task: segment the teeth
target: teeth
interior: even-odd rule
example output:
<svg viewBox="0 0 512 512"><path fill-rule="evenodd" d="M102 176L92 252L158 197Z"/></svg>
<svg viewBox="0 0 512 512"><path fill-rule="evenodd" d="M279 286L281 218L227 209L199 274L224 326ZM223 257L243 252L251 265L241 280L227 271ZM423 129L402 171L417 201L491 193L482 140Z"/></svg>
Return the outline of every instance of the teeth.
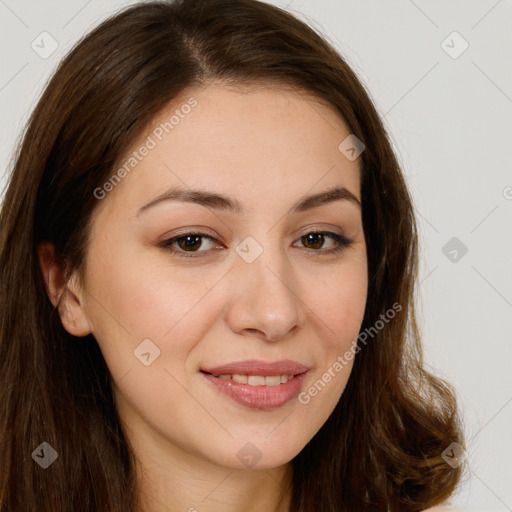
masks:
<svg viewBox="0 0 512 512"><path fill-rule="evenodd" d="M233 375L231 377L232 380L238 383L247 384L248 382L248 378L246 375L242 375L237 374Z"/></svg>
<svg viewBox="0 0 512 512"><path fill-rule="evenodd" d="M247 381L248 384L254 386L260 386L265 385L265 383L266 377L262 376L250 375L252 376L248 376ZM236 375L232 376L235 377L235 376Z"/></svg>
<svg viewBox="0 0 512 512"><path fill-rule="evenodd" d="M234 375L221 374L223 375L215 375L215 376L225 380L231 380L237 383L246 384L253 386L273 386L281 384L284 384L293 378L295 376L293 374L289 375L281 375L265 376L233 374Z"/></svg>
<svg viewBox="0 0 512 512"><path fill-rule="evenodd" d="M270 386L277 385L281 383L281 376L277 375L278 376L266 376L264 379L264 384L268 386ZM255 377L259 379L262 377Z"/></svg>

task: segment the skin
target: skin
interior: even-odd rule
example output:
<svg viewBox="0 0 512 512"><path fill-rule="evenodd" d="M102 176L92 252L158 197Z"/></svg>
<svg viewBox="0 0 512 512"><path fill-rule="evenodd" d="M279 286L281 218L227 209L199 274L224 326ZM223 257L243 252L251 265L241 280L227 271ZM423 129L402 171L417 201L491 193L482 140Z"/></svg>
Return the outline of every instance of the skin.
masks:
<svg viewBox="0 0 512 512"><path fill-rule="evenodd" d="M94 212L83 283L75 272L67 283L53 256L51 243L39 246L40 263L50 297L58 309L65 329L76 336L95 335L113 377L116 406L137 459L143 511L148 512L179 511L287 511L290 501L291 461L329 418L347 383L353 364L352 360L306 405L296 399L269 412L244 407L214 390L198 369L251 358L272 361L288 358L310 366L302 390L309 388L354 344L362 322L367 295L367 258L360 206L348 200L337 200L300 213L289 213L291 206L302 197L338 186L347 188L360 202L360 159L349 161L337 148L350 133L340 116L308 95L294 90L272 87L234 88L216 82L205 88L190 90L174 100L132 146L139 149L155 127L192 96L199 102L98 205ZM165 201L137 215L139 208L173 186L202 189L231 196L241 202L246 211L242 214L214 209L196 204ZM197 257L182 257L157 244L192 227L217 239L213 242L204 238ZM337 253L326 254L337 242L326 235L323 242L309 242L300 237L315 230L342 233L354 241ZM264 250L256 260L249 264L234 249L250 235ZM147 367L133 353L143 339L151 339L161 354ZM249 469L236 455L249 441L262 453L258 463Z"/></svg>

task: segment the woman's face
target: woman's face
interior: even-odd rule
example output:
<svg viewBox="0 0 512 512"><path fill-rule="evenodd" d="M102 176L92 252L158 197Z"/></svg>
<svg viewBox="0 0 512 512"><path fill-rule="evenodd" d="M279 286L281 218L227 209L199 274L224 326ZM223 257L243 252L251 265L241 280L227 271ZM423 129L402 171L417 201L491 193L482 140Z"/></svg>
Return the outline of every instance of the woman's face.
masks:
<svg viewBox="0 0 512 512"><path fill-rule="evenodd" d="M359 159L347 159L338 146L351 134L338 115L308 97L287 89L229 89L218 84L188 91L157 117L113 172L117 177L96 192L99 204L94 213L84 282L77 292L80 314L99 344L113 378L116 405L136 450L146 453L190 457L230 468L273 468L290 461L316 433L331 414L346 385L354 362L344 358L341 370L339 362L352 347L361 326L367 295L367 261L360 202ZM348 246L337 240L337 234L351 240ZM333 189L340 189L330 196L317 196Z"/></svg>

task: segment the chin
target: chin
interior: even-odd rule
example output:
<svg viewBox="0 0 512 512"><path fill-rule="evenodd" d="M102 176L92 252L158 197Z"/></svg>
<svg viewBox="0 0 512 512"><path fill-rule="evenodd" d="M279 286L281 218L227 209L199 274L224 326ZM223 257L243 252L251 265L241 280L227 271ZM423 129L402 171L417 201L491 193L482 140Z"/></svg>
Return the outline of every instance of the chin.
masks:
<svg viewBox="0 0 512 512"><path fill-rule="evenodd" d="M271 434L267 439L262 435L253 437L249 436L237 437L233 438L225 448L224 452L218 454L213 461L218 464L234 469L269 470L278 468L289 463L301 450L306 443L306 440L293 440L285 433L272 439L270 439L275 433Z"/></svg>

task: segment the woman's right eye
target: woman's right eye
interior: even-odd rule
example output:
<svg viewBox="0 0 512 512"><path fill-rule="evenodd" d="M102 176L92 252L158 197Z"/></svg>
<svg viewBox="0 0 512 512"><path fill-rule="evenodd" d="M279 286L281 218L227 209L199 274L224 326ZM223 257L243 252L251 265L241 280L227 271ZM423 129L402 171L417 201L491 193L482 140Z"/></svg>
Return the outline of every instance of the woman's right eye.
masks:
<svg viewBox="0 0 512 512"><path fill-rule="evenodd" d="M216 239L211 236L204 233L184 233L186 234L179 235L166 240L160 243L160 246L168 250L174 254L185 257L197 257L196 253L203 253L208 251L208 247L206 250L199 250L203 245L203 240L206 239L211 243L216 242Z"/></svg>

